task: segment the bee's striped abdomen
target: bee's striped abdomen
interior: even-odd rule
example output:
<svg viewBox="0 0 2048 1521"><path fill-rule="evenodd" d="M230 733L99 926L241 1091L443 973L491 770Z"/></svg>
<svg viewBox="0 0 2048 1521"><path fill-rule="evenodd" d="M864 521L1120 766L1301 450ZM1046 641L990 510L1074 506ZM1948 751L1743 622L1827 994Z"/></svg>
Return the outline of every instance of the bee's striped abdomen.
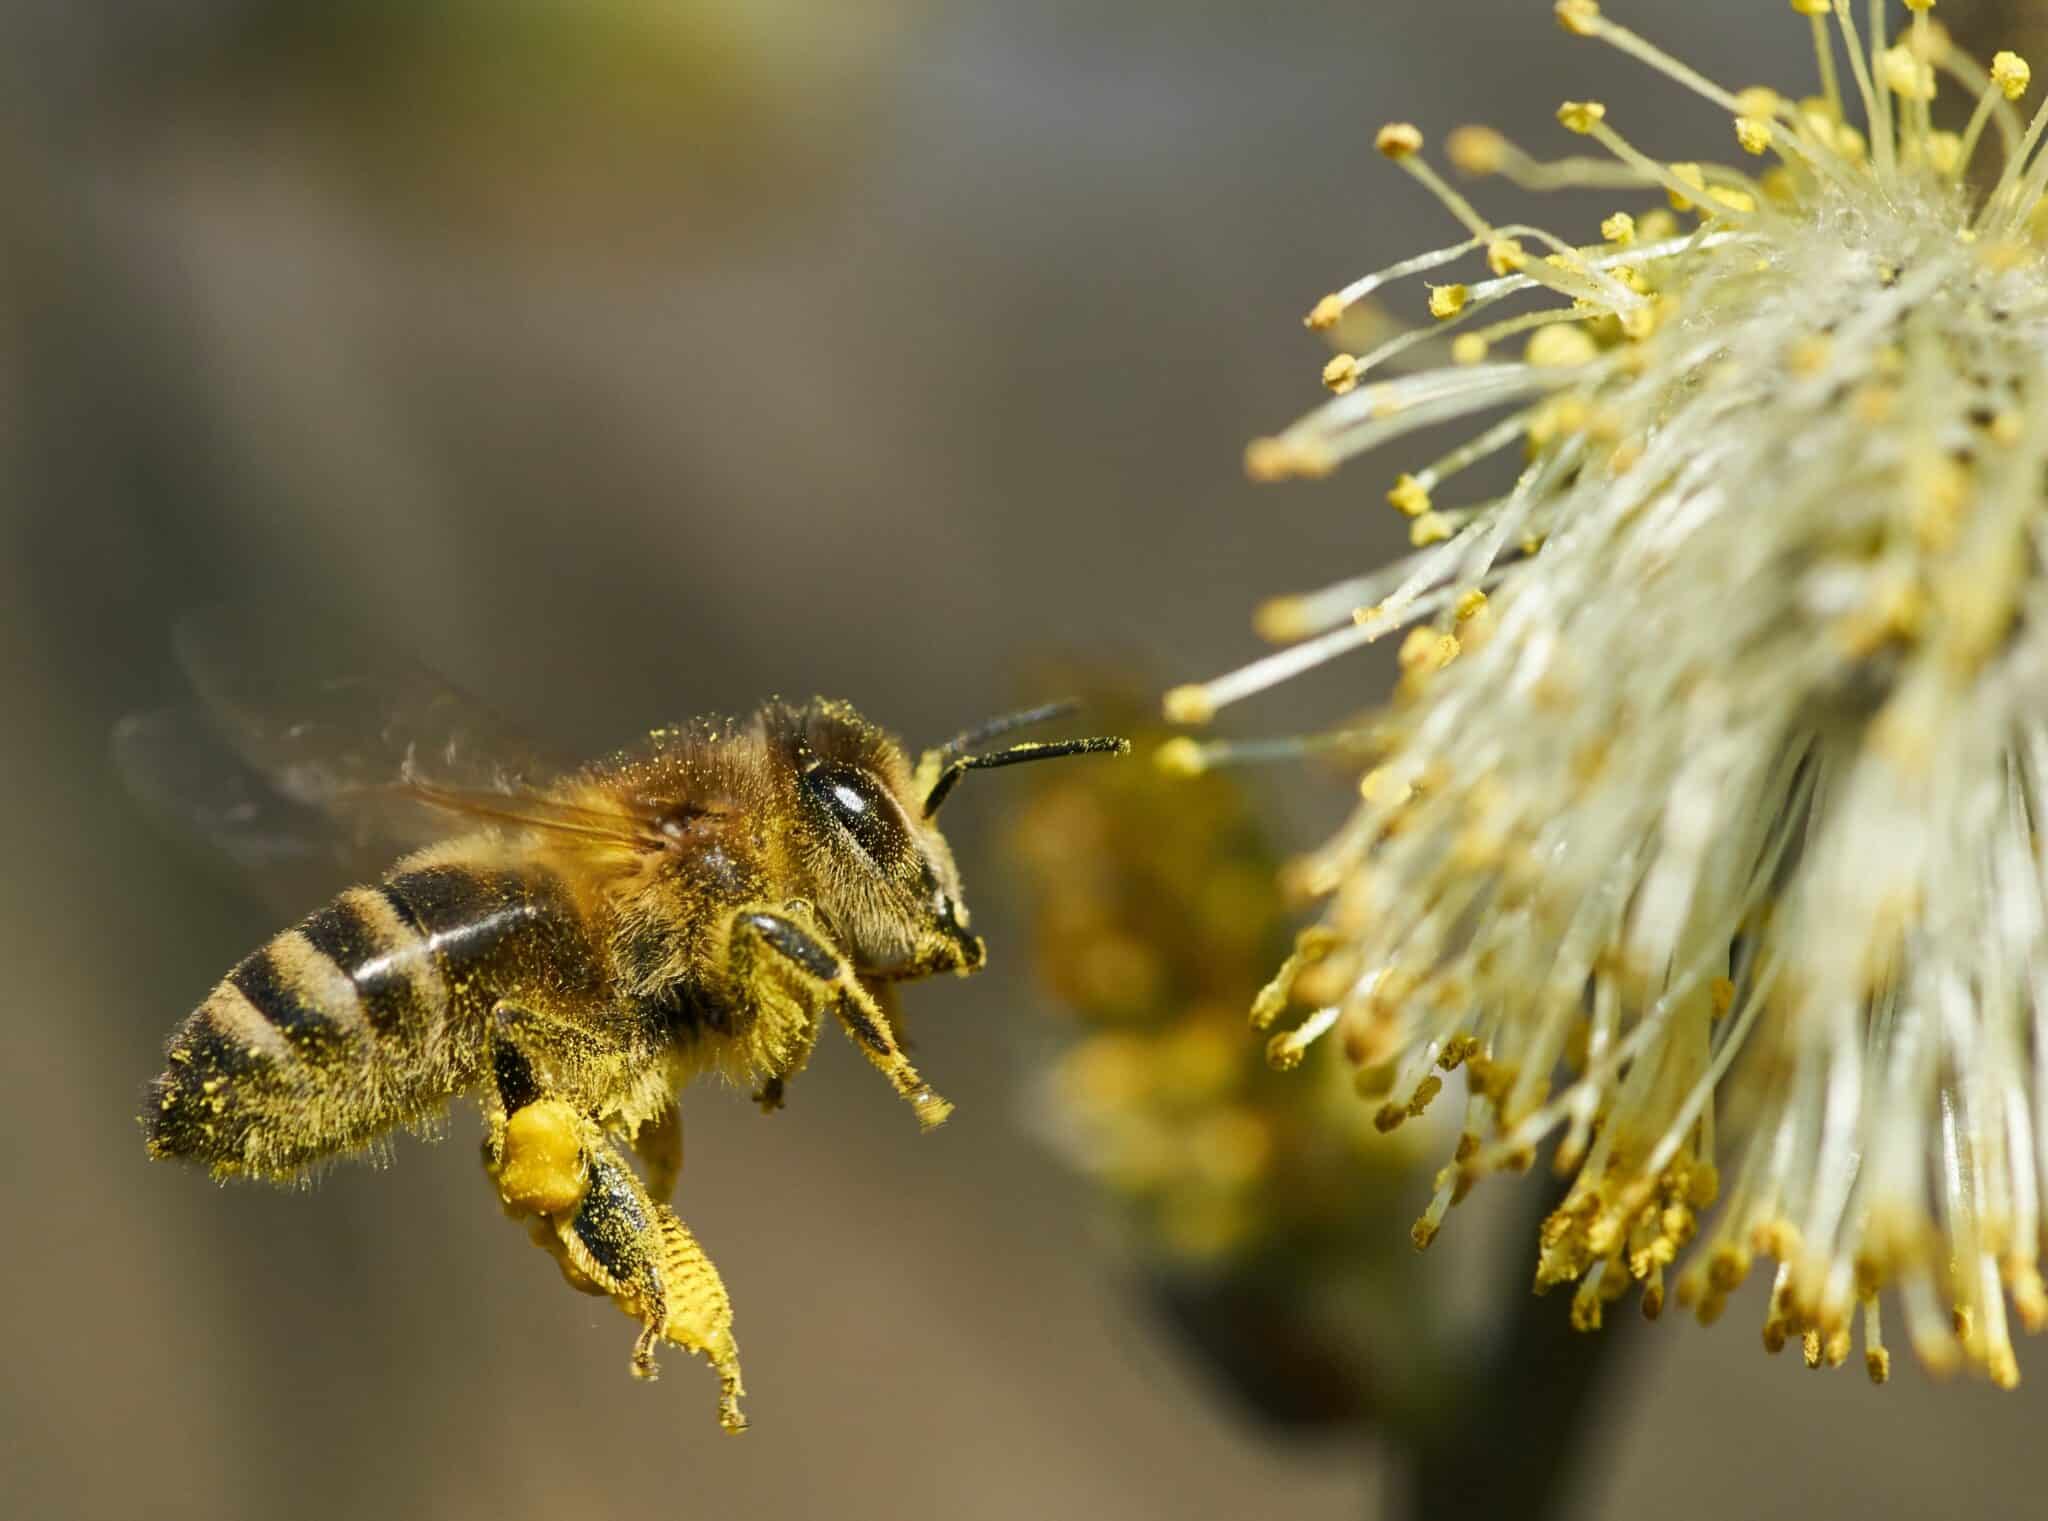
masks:
<svg viewBox="0 0 2048 1521"><path fill-rule="evenodd" d="M595 977L595 960L558 880L549 871L484 869L455 861L402 871L377 887L352 888L238 964L178 1031L145 1119L152 1153L203 1159L217 1172L289 1177L325 1156L361 1148L395 1126L427 1120L452 1095L472 1085L480 1071L490 1010L500 997L519 996L543 972L555 984Z"/></svg>

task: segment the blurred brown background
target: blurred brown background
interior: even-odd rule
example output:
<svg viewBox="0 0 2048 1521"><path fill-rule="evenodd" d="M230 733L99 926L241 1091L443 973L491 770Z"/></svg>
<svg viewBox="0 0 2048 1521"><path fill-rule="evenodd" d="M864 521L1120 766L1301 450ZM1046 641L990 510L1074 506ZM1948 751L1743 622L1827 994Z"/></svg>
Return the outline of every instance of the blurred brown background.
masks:
<svg viewBox="0 0 2048 1521"><path fill-rule="evenodd" d="M1360 1516L1378 1505L1377 1457L1339 1444L1277 1446L1219 1399L1098 1249L1086 1193L1044 1158L1016 1117L1047 1026L995 854L1007 783L970 785L950 825L995 954L981 979L912 993L923 1065L961 1113L930 1139L836 1041L769 1121L732 1093L695 1094L681 1206L733 1286L755 1429L737 1442L717 1432L709 1372L676 1352L652 1389L627 1379L628 1322L567 1290L488 1197L465 1110L440 1148L404 1143L391 1170L340 1169L307 1195L231 1188L144 1161L132 1115L168 1028L273 924L235 885L145 826L107 770L108 725L172 694L165 633L178 610L256 588L383 631L563 744L597 750L659 719L815 691L845 695L916 740L1006 705L1019 664L1048 651L1120 652L1169 680L1210 674L1248 653L1251 604L1391 552L1399 527L1377 498L1398 460L1278 493L1242 483L1240 444L1312 402L1320 358L1299 313L1349 275L1453 235L1438 210L1369 151L1377 122L1491 120L1548 149L1555 101L1595 94L1651 150L1712 152L1727 124L1612 56L1558 35L1543 0L681 0L644 3L13 0L0 14L0 525L7 845L0 933L13 988L0 1033L6 1104L0 1495L17 1516L1067 1516ZM1710 1333L1671 1323L1637 1337L1588 1441L1588 1516L2018 1515L2035 1506L2048 1348L2025 1347L2026 1389L1933 1388L1909 1365L1888 1390L1760 1356L1751 1302ZM1609 8L1724 81L1803 87L1812 65L1784 1L1616 0ZM1312 722L1377 687L1385 662L1361 662L1246 713L1264 731ZM1611 207L1548 207L1569 226Z"/></svg>

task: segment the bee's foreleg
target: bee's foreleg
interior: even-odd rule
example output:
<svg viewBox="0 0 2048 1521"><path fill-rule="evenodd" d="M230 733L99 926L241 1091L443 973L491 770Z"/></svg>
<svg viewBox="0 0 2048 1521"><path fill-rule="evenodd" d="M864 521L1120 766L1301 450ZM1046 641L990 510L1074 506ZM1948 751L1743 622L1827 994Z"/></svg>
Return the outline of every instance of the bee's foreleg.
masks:
<svg viewBox="0 0 2048 1521"><path fill-rule="evenodd" d="M804 1002L817 1018L829 1008L870 1061L913 1107L923 1128L932 1129L949 1117L953 1107L930 1089L905 1055L886 1013L841 957L816 934L784 913L750 907L735 914L730 942L738 974L743 980L751 962L766 953L778 958L782 973L798 985Z"/></svg>

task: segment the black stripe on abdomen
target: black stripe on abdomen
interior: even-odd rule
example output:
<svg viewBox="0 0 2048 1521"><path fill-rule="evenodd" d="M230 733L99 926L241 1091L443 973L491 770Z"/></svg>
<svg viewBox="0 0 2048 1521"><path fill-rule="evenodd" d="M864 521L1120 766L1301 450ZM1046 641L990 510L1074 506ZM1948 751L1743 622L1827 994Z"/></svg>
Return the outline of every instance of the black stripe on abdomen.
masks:
<svg viewBox="0 0 2048 1521"><path fill-rule="evenodd" d="M367 1022L380 1037L419 1023L424 1000L417 985L423 948L405 923L394 926L377 923L350 892L303 920L298 932L318 952L332 960L352 981ZM393 942L409 938L410 944Z"/></svg>
<svg viewBox="0 0 2048 1521"><path fill-rule="evenodd" d="M307 1001L280 970L268 945L241 961L227 979L261 1015L298 1046L341 1037L342 1029L330 1013Z"/></svg>
<svg viewBox="0 0 2048 1521"><path fill-rule="evenodd" d="M528 882L517 873L487 872L456 864L408 871L384 883L385 895L403 910L452 972L486 957L518 929L536 918L540 908L531 900Z"/></svg>

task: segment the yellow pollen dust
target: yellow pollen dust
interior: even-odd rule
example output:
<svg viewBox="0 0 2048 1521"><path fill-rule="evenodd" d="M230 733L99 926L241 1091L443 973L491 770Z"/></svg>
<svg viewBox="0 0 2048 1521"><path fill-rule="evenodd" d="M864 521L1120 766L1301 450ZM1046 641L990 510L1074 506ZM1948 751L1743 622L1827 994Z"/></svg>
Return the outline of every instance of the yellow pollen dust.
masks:
<svg viewBox="0 0 2048 1521"><path fill-rule="evenodd" d="M1633 216L1626 212L1616 212L1603 220L1599 226L1603 239L1617 246L1628 246L1636 240L1637 225Z"/></svg>
<svg viewBox="0 0 2048 1521"><path fill-rule="evenodd" d="M1595 101L1566 101L1558 108L1557 119L1567 130L1583 135L1591 133L1596 125L1605 119L1606 111L1605 104Z"/></svg>

